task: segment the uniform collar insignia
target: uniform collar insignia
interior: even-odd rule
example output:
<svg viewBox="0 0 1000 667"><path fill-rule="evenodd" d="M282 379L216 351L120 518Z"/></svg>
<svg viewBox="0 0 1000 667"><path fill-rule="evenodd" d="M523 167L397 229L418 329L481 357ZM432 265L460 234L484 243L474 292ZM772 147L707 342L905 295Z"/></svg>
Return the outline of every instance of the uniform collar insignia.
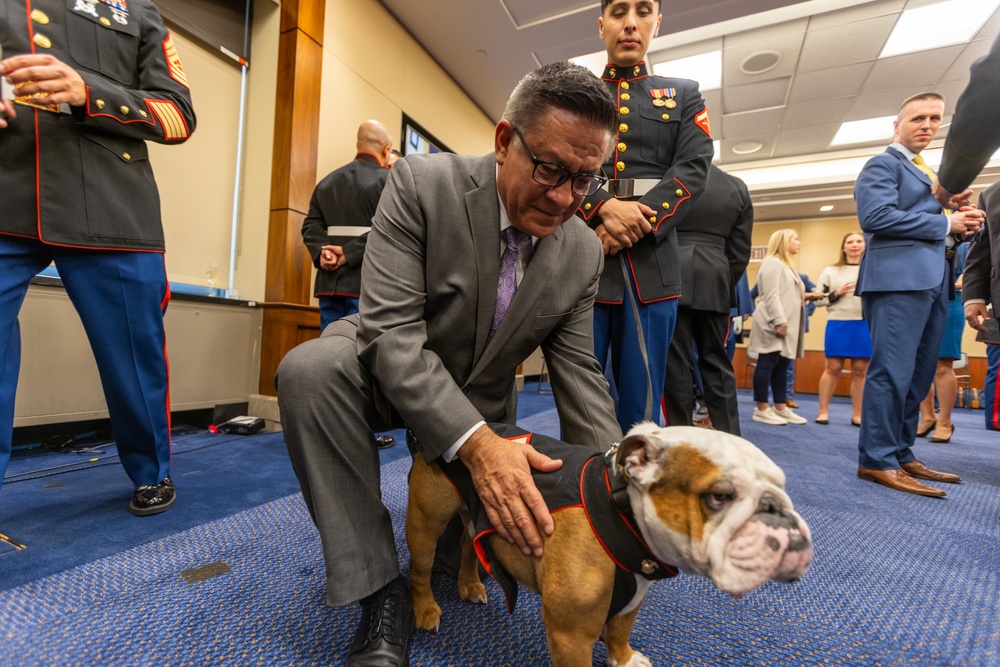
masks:
<svg viewBox="0 0 1000 667"><path fill-rule="evenodd" d="M641 62L631 68L618 66L609 63L605 67L602 75L602 79L615 81L616 80L629 80L647 77L649 75L645 62Z"/></svg>

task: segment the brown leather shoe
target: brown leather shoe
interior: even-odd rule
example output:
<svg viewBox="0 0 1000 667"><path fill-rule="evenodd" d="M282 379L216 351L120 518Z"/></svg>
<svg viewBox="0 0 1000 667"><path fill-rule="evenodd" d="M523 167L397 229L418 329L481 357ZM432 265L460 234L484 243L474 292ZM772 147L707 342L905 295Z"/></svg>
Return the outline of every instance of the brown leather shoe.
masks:
<svg viewBox="0 0 1000 667"><path fill-rule="evenodd" d="M926 485L914 479L901 469L879 470L867 469L859 467L857 475L860 479L875 482L896 490L931 497L946 497L946 492L940 489Z"/></svg>
<svg viewBox="0 0 1000 667"><path fill-rule="evenodd" d="M958 483L962 480L958 475L930 470L923 464L919 461L915 461L901 465L902 469L912 477L933 481L947 483Z"/></svg>
<svg viewBox="0 0 1000 667"><path fill-rule="evenodd" d="M789 408L795 409L800 407L800 405L793 399L789 397L789 398L786 399L786 406Z"/></svg>

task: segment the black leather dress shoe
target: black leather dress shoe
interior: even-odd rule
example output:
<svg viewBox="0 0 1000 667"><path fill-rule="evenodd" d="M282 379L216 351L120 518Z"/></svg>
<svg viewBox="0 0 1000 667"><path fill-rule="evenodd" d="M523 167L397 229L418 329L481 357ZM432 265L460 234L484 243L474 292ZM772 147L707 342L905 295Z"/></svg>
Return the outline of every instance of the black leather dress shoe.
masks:
<svg viewBox="0 0 1000 667"><path fill-rule="evenodd" d="M380 590L361 601L362 615L351 650L345 663L345 667L409 667L409 644L414 626L408 581L401 575Z"/></svg>
<svg viewBox="0 0 1000 667"><path fill-rule="evenodd" d="M395 440L394 436L390 435L376 435L375 437L378 449L385 449L390 448L395 445Z"/></svg>
<svg viewBox="0 0 1000 667"><path fill-rule="evenodd" d="M160 484L136 486L134 496L129 505L129 511L135 516L146 516L164 512L172 507L176 499L174 485L170 477L166 477Z"/></svg>

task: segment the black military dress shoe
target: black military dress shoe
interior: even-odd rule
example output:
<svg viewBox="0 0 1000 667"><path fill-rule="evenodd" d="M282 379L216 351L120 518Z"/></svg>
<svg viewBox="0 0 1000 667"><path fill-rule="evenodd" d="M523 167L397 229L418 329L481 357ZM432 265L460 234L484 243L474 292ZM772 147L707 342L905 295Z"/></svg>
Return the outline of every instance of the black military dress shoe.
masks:
<svg viewBox="0 0 1000 667"><path fill-rule="evenodd" d="M129 510L133 515L142 516L157 514L167 510L175 504L176 496L173 481L167 476L163 481L155 485L144 485L136 486L134 496L130 503Z"/></svg>
<svg viewBox="0 0 1000 667"><path fill-rule="evenodd" d="M375 437L377 446L379 450L390 448L395 445L395 440L394 436L390 435L376 435Z"/></svg>
<svg viewBox="0 0 1000 667"><path fill-rule="evenodd" d="M408 581L401 575L380 590L361 601L362 616L345 667L409 667L409 643L414 627Z"/></svg>

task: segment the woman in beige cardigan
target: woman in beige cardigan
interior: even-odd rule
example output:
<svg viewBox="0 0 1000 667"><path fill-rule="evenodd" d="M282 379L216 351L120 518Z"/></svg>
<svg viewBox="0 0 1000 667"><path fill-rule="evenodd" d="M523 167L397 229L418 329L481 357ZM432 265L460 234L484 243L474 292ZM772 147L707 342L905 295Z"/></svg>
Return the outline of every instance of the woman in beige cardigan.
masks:
<svg viewBox="0 0 1000 667"><path fill-rule="evenodd" d="M753 317L748 353L757 353L757 363L754 375L754 396L757 406L752 417L753 421L772 425L805 424L807 420L796 414L786 404L786 378L788 365L793 359L803 356L804 311L805 295L803 282L791 263L791 257L799 252L800 244L797 232L791 229L779 229L770 236L766 256L758 270L757 279L759 298ZM768 388L773 392L774 407L769 406Z"/></svg>

